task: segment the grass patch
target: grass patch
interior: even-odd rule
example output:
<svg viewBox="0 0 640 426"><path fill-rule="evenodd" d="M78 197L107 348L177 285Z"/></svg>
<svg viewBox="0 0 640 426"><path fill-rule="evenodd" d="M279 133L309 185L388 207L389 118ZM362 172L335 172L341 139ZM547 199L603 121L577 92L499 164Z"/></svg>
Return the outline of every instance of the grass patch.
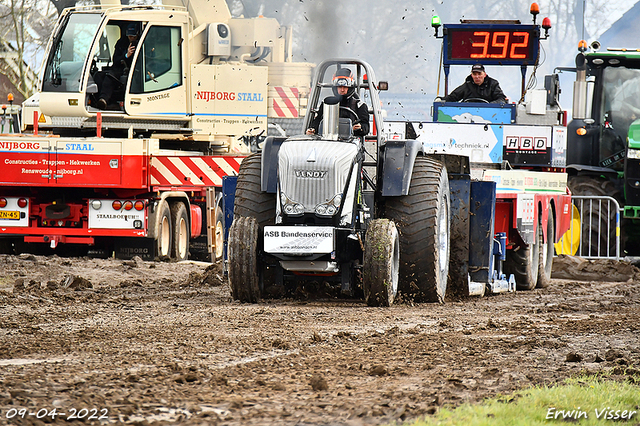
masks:
<svg viewBox="0 0 640 426"><path fill-rule="evenodd" d="M640 387L631 383L607 380L605 376L584 376L565 380L564 383L549 387L541 386L519 391L508 397L498 397L486 400L481 404L465 404L455 408L443 408L435 415L409 424L415 426L444 425L458 425L473 426L488 425L495 426L568 424L590 425L619 424L640 425Z"/></svg>

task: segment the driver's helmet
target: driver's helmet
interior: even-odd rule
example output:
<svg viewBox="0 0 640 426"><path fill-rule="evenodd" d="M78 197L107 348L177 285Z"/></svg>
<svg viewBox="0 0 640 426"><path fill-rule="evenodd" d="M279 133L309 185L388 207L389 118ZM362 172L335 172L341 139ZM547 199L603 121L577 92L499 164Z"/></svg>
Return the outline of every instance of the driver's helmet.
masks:
<svg viewBox="0 0 640 426"><path fill-rule="evenodd" d="M355 81L353 77L350 69L346 68L342 68L337 70L334 74L332 79L333 89L334 95L338 96L337 87L349 87L346 97L351 97L355 92Z"/></svg>

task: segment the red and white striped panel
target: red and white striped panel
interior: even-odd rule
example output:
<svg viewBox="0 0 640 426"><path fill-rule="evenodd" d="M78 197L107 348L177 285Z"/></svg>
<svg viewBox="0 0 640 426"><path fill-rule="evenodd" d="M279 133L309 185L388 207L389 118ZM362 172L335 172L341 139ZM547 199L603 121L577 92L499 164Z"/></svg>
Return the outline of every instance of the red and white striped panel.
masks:
<svg viewBox="0 0 640 426"><path fill-rule="evenodd" d="M272 96L272 107L278 117L285 118L296 118L300 115L298 114L299 96L299 92L298 88L292 87L273 87L277 94L277 96Z"/></svg>
<svg viewBox="0 0 640 426"><path fill-rule="evenodd" d="M233 176L237 175L239 170L240 164L244 157L224 156L206 156L188 157L153 157L151 161L151 185L168 186L180 186L184 185L193 186L221 186L223 177L228 175Z"/></svg>

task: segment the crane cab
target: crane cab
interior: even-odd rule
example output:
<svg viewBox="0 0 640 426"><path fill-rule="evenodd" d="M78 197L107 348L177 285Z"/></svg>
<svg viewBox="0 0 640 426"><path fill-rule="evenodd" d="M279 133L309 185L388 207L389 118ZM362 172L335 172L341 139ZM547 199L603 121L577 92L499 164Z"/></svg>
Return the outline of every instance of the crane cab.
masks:
<svg viewBox="0 0 640 426"><path fill-rule="evenodd" d="M183 127L188 121L187 79L188 13L154 6L134 9L124 8L116 11L94 8L64 11L58 23L57 30L49 46L40 93L40 108L42 113L53 118L54 126L80 128L95 120L96 113L101 111L108 126L127 128L134 125L133 121L162 119L166 126ZM130 27L135 28L139 37L132 43L136 45L131 63L114 63L114 54L118 40L127 44L126 31ZM112 92L106 104L99 107L98 102L106 84L111 86Z"/></svg>

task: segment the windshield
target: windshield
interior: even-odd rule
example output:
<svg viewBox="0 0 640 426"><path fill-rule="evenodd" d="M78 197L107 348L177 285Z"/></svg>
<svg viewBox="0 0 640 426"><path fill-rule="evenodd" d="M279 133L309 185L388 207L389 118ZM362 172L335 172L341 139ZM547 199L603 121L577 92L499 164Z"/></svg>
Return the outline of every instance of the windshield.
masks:
<svg viewBox="0 0 640 426"><path fill-rule="evenodd" d="M80 88L80 82L83 68L88 56L96 33L102 18L101 14L74 13L70 15L63 30L57 36L54 40L47 61L43 78L43 92L78 92Z"/></svg>
<svg viewBox="0 0 640 426"><path fill-rule="evenodd" d="M622 170L622 162L618 161L614 164L608 164L612 160L617 160L617 153L624 152L629 128L632 122L640 117L640 70L622 67L608 67L603 70L603 81L601 120L604 124L601 129L601 151L600 165Z"/></svg>

